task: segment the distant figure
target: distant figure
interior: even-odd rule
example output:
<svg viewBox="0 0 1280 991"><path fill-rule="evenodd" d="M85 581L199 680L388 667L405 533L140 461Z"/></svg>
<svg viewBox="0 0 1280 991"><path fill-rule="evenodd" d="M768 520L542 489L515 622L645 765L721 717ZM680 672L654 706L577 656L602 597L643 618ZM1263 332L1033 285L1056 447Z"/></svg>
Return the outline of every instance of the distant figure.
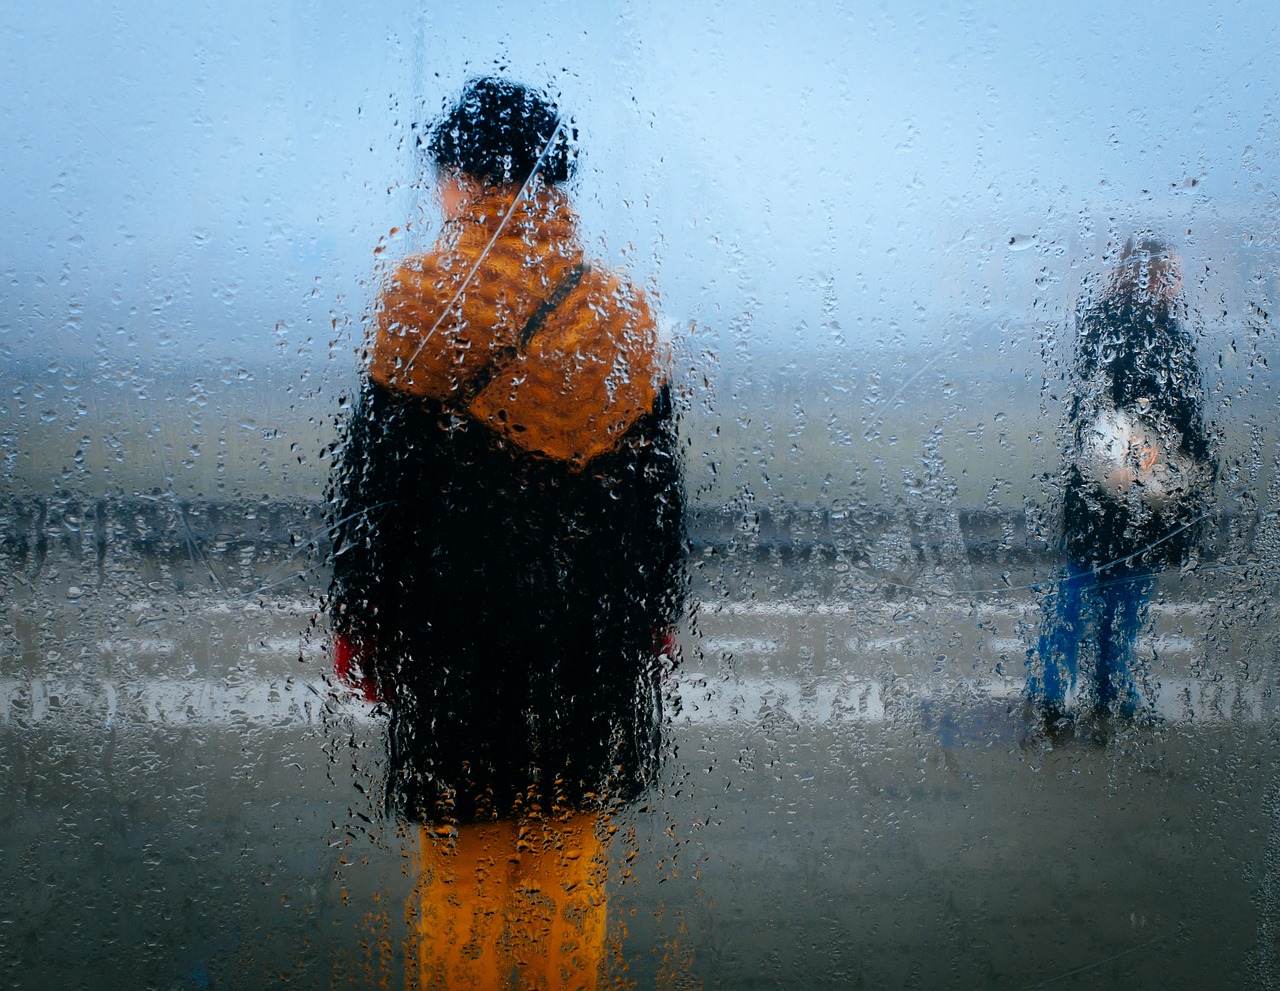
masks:
<svg viewBox="0 0 1280 991"><path fill-rule="evenodd" d="M682 607L683 482L666 363L649 303L622 275L586 258L566 185L574 170L576 132L547 95L499 78L474 79L426 138L444 221L432 250L401 262L382 289L363 387L334 476L333 511L335 546L331 615L339 672L389 709L389 802L399 815L421 825L421 884L410 913L417 941L410 967L424 987L503 987L514 968L529 986L594 988L605 945L604 848L607 814L650 782L659 758L661 668L672 663L671 631Z"/></svg>
<svg viewBox="0 0 1280 991"><path fill-rule="evenodd" d="M1084 297L1077 314L1077 337L1071 370L1069 416L1073 446L1066 457L1062 542L1068 564L1046 609L1038 649L1043 674L1031 673L1030 692L1052 733L1070 727L1069 695L1079 694L1082 708L1132 718L1143 709L1133 673L1134 644L1146 617L1149 596L1159 569L1182 563L1196 543L1211 494L1215 470L1202 413L1202 381L1194 342L1186 327L1180 257L1160 239L1143 236L1128 241L1098 298ZM1083 656L1092 675L1085 684L1077 684Z"/></svg>

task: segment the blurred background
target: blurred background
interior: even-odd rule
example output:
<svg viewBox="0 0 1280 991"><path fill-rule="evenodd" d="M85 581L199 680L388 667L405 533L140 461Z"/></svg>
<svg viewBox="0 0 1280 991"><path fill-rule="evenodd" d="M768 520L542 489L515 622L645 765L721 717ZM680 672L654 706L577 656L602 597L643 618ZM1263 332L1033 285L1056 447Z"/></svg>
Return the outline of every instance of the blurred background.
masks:
<svg viewBox="0 0 1280 991"><path fill-rule="evenodd" d="M390 261L430 244L439 222L416 139L472 75L495 73L549 88L578 125L583 158L573 187L593 255L626 267L655 297L673 347L687 453L693 605L683 631L684 671L671 689L669 781L627 827L637 859L617 904L618 979L645 986L806 987L1275 986L1280 819L1274 783L1277 529L1276 302L1280 289L1280 10L1267 3L1032 6L1009 2L728 4L229 3L11 4L1 10L0 151L0 808L0 970L8 986L266 986L366 986L398 967L402 838L378 810L381 717L340 693L326 673L323 500L339 425L356 387L372 298ZM1206 546L1189 568L1161 579L1145 649L1164 721L1097 750L1029 750L1012 716L1052 554L1067 367L1076 302L1136 229L1157 230L1180 246L1220 469Z"/></svg>
<svg viewBox="0 0 1280 991"><path fill-rule="evenodd" d="M1184 246L1206 365L1217 397L1271 404L1270 383L1256 384L1276 279L1275 89L1269 82L1276 16L1262 4L1154 11L1103 6L1031 11L1015 5L801 6L784 13L659 3L637 10L552 4L477 12L461 5L381 6L375 13L307 3L176 9L164 5L17 7L4 14L11 49L2 63L6 133L0 345L4 350L4 478L14 490L46 495L52 485L106 495L158 489L186 497L319 496L332 415L354 378L370 302L386 259L429 243L437 220L415 138L471 75L496 71L552 89L579 124L583 154L576 195L597 253L626 265L654 291L680 348L680 374L688 387L694 487L714 503L746 491L769 502L861 499L878 464L911 467L932 432L963 502L1020 505L1043 464L1061 341L1082 283L1135 227L1157 228ZM1232 437L1257 409L1247 403L1218 418ZM896 470L873 497L900 495Z"/></svg>

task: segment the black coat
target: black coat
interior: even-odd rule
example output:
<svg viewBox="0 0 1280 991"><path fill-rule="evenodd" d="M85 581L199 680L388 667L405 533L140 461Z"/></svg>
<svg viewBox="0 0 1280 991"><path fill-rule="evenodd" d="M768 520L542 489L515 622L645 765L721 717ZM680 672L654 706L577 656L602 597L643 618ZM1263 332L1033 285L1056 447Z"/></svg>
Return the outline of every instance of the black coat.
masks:
<svg viewBox="0 0 1280 991"><path fill-rule="evenodd" d="M633 424L618 446L581 468L523 451L472 419L367 381L354 413L334 477L333 503L335 550L331 614L335 630L374 642L376 675L390 706L390 795L403 814L431 822L454 822L510 815L527 803L571 807L631 797L650 779L658 758L660 719L659 667L654 643L671 627L682 608L683 496L680 463L669 390L661 389L656 407Z"/></svg>
<svg viewBox="0 0 1280 991"><path fill-rule="evenodd" d="M1067 458L1062 542L1071 559L1094 566L1151 567L1182 563L1200 536L1216 470L1203 415L1203 387L1194 340L1186 329L1177 304L1142 293L1111 291L1096 301L1083 304L1077 318L1077 343L1070 373L1072 386L1069 412L1074 448ZM1191 481L1174 497L1154 506L1145 498L1141 484L1122 496L1101 486L1080 467L1086 432L1101 410L1108 408L1139 416L1159 432L1165 445L1193 469L1184 476Z"/></svg>

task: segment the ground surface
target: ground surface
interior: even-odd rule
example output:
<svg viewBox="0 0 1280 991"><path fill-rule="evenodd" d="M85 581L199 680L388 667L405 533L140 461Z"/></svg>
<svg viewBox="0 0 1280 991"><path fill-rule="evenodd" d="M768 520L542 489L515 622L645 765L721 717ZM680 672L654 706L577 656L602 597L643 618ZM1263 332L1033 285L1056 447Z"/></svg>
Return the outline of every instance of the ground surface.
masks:
<svg viewBox="0 0 1280 991"><path fill-rule="evenodd" d="M887 532L859 553L805 544L771 549L710 541L696 549L681 668L668 686L668 746L663 778L646 801L617 818L608 911L619 954L610 977L646 988L1271 988L1280 983L1276 939L1280 917L1275 618L1267 579L1237 565L1163 579L1142 645L1145 685L1162 718L1148 725L1084 723L1073 739L1049 741L1021 711L1022 669L1038 618L1042 565L938 560ZM0 705L0 984L9 987L347 987L400 986L410 838L378 812L384 749L381 716L330 683L316 595L324 582L286 545L206 538L168 555L124 546L108 529L103 541L15 551L6 558Z"/></svg>

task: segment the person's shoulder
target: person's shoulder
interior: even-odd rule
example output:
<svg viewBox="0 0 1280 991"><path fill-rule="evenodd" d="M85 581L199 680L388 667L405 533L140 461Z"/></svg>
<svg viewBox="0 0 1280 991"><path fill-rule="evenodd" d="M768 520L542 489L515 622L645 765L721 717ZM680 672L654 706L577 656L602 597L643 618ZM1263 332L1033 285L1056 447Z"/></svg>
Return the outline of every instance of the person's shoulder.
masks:
<svg viewBox="0 0 1280 991"><path fill-rule="evenodd" d="M1076 303L1075 314L1075 324L1078 331L1083 337L1102 326L1114 323L1116 318L1116 310L1114 300L1108 296L1091 294L1079 298Z"/></svg>
<svg viewBox="0 0 1280 991"><path fill-rule="evenodd" d="M389 266L381 281L381 294L384 302L399 299L427 300L455 290L465 279L470 267L465 259L456 252L434 250L405 256Z"/></svg>
<svg viewBox="0 0 1280 991"><path fill-rule="evenodd" d="M443 250L435 249L429 251L417 252L403 256L390 267L396 275L405 274L424 274L438 271L447 263L451 253Z"/></svg>
<svg viewBox="0 0 1280 991"><path fill-rule="evenodd" d="M611 266L599 261L584 261L582 281L590 294L599 298L611 306L643 314L647 320L653 321L654 308L651 297L634 279L626 268L619 266Z"/></svg>
<svg viewBox="0 0 1280 991"><path fill-rule="evenodd" d="M1087 318L1107 317L1113 319L1121 312L1129 309L1131 302L1128 296L1113 287L1104 287L1095 292L1084 293L1077 301L1077 314Z"/></svg>

